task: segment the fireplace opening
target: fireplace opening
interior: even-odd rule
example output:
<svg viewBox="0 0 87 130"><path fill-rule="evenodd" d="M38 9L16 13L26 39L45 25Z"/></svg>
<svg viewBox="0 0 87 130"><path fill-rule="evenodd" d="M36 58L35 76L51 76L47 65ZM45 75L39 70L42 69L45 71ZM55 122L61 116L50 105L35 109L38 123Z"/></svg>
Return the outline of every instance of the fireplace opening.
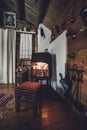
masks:
<svg viewBox="0 0 87 130"><path fill-rule="evenodd" d="M52 71L52 65L51 54L47 52L40 52L38 53L34 53L32 54L31 67L32 67L31 72L31 76L32 80L35 80L39 81L40 80L41 81L46 80L47 81L47 85L51 85L51 81Z"/></svg>
<svg viewBox="0 0 87 130"><path fill-rule="evenodd" d="M41 62L33 62L32 65L32 75L35 76L45 77L49 77L49 68L47 63Z"/></svg>

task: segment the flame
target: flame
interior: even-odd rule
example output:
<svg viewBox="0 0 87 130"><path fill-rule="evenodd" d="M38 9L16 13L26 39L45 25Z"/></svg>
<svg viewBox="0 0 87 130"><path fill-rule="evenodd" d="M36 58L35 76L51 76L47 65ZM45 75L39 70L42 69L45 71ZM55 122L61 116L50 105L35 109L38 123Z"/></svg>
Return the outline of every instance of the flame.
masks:
<svg viewBox="0 0 87 130"><path fill-rule="evenodd" d="M36 63L32 63L32 65L33 69L42 70L48 70L48 64L47 63L39 62L34 62Z"/></svg>

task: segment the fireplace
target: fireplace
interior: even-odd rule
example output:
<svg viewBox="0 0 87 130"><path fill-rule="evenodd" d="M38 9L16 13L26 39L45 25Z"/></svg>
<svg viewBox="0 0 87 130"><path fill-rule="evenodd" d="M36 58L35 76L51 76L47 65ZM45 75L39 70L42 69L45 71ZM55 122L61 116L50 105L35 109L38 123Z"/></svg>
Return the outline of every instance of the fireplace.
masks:
<svg viewBox="0 0 87 130"><path fill-rule="evenodd" d="M31 72L31 76L32 80L36 80L38 81L41 80L39 81L46 80L47 81L47 85L51 85L51 81L52 71L52 63L51 54L47 52L41 52L39 53L33 53L32 56L31 65L32 67Z"/></svg>

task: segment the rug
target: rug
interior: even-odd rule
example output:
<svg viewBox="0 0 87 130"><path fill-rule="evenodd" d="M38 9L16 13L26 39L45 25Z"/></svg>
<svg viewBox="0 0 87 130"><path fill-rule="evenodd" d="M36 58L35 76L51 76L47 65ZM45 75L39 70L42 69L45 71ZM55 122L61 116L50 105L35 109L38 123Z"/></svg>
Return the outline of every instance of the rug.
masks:
<svg viewBox="0 0 87 130"><path fill-rule="evenodd" d="M13 94L9 94L5 93L7 94L3 93L1 94L0 95L0 117L2 120L3 116L3 112L8 103L13 99Z"/></svg>

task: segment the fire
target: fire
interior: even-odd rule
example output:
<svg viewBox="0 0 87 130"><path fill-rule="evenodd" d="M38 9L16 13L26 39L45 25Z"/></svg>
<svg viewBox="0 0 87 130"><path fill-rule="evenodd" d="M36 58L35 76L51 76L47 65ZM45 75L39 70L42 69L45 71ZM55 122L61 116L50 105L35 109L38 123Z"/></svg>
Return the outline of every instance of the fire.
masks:
<svg viewBox="0 0 87 130"><path fill-rule="evenodd" d="M49 68L48 70L48 64L43 62L33 62L32 65L32 71L33 69L32 73L33 71L33 75L42 76L48 76L49 74L49 70L48 72Z"/></svg>
<svg viewBox="0 0 87 130"><path fill-rule="evenodd" d="M39 62L34 62L36 63L32 63L32 65L33 69L42 70L48 70L48 64L47 63Z"/></svg>

